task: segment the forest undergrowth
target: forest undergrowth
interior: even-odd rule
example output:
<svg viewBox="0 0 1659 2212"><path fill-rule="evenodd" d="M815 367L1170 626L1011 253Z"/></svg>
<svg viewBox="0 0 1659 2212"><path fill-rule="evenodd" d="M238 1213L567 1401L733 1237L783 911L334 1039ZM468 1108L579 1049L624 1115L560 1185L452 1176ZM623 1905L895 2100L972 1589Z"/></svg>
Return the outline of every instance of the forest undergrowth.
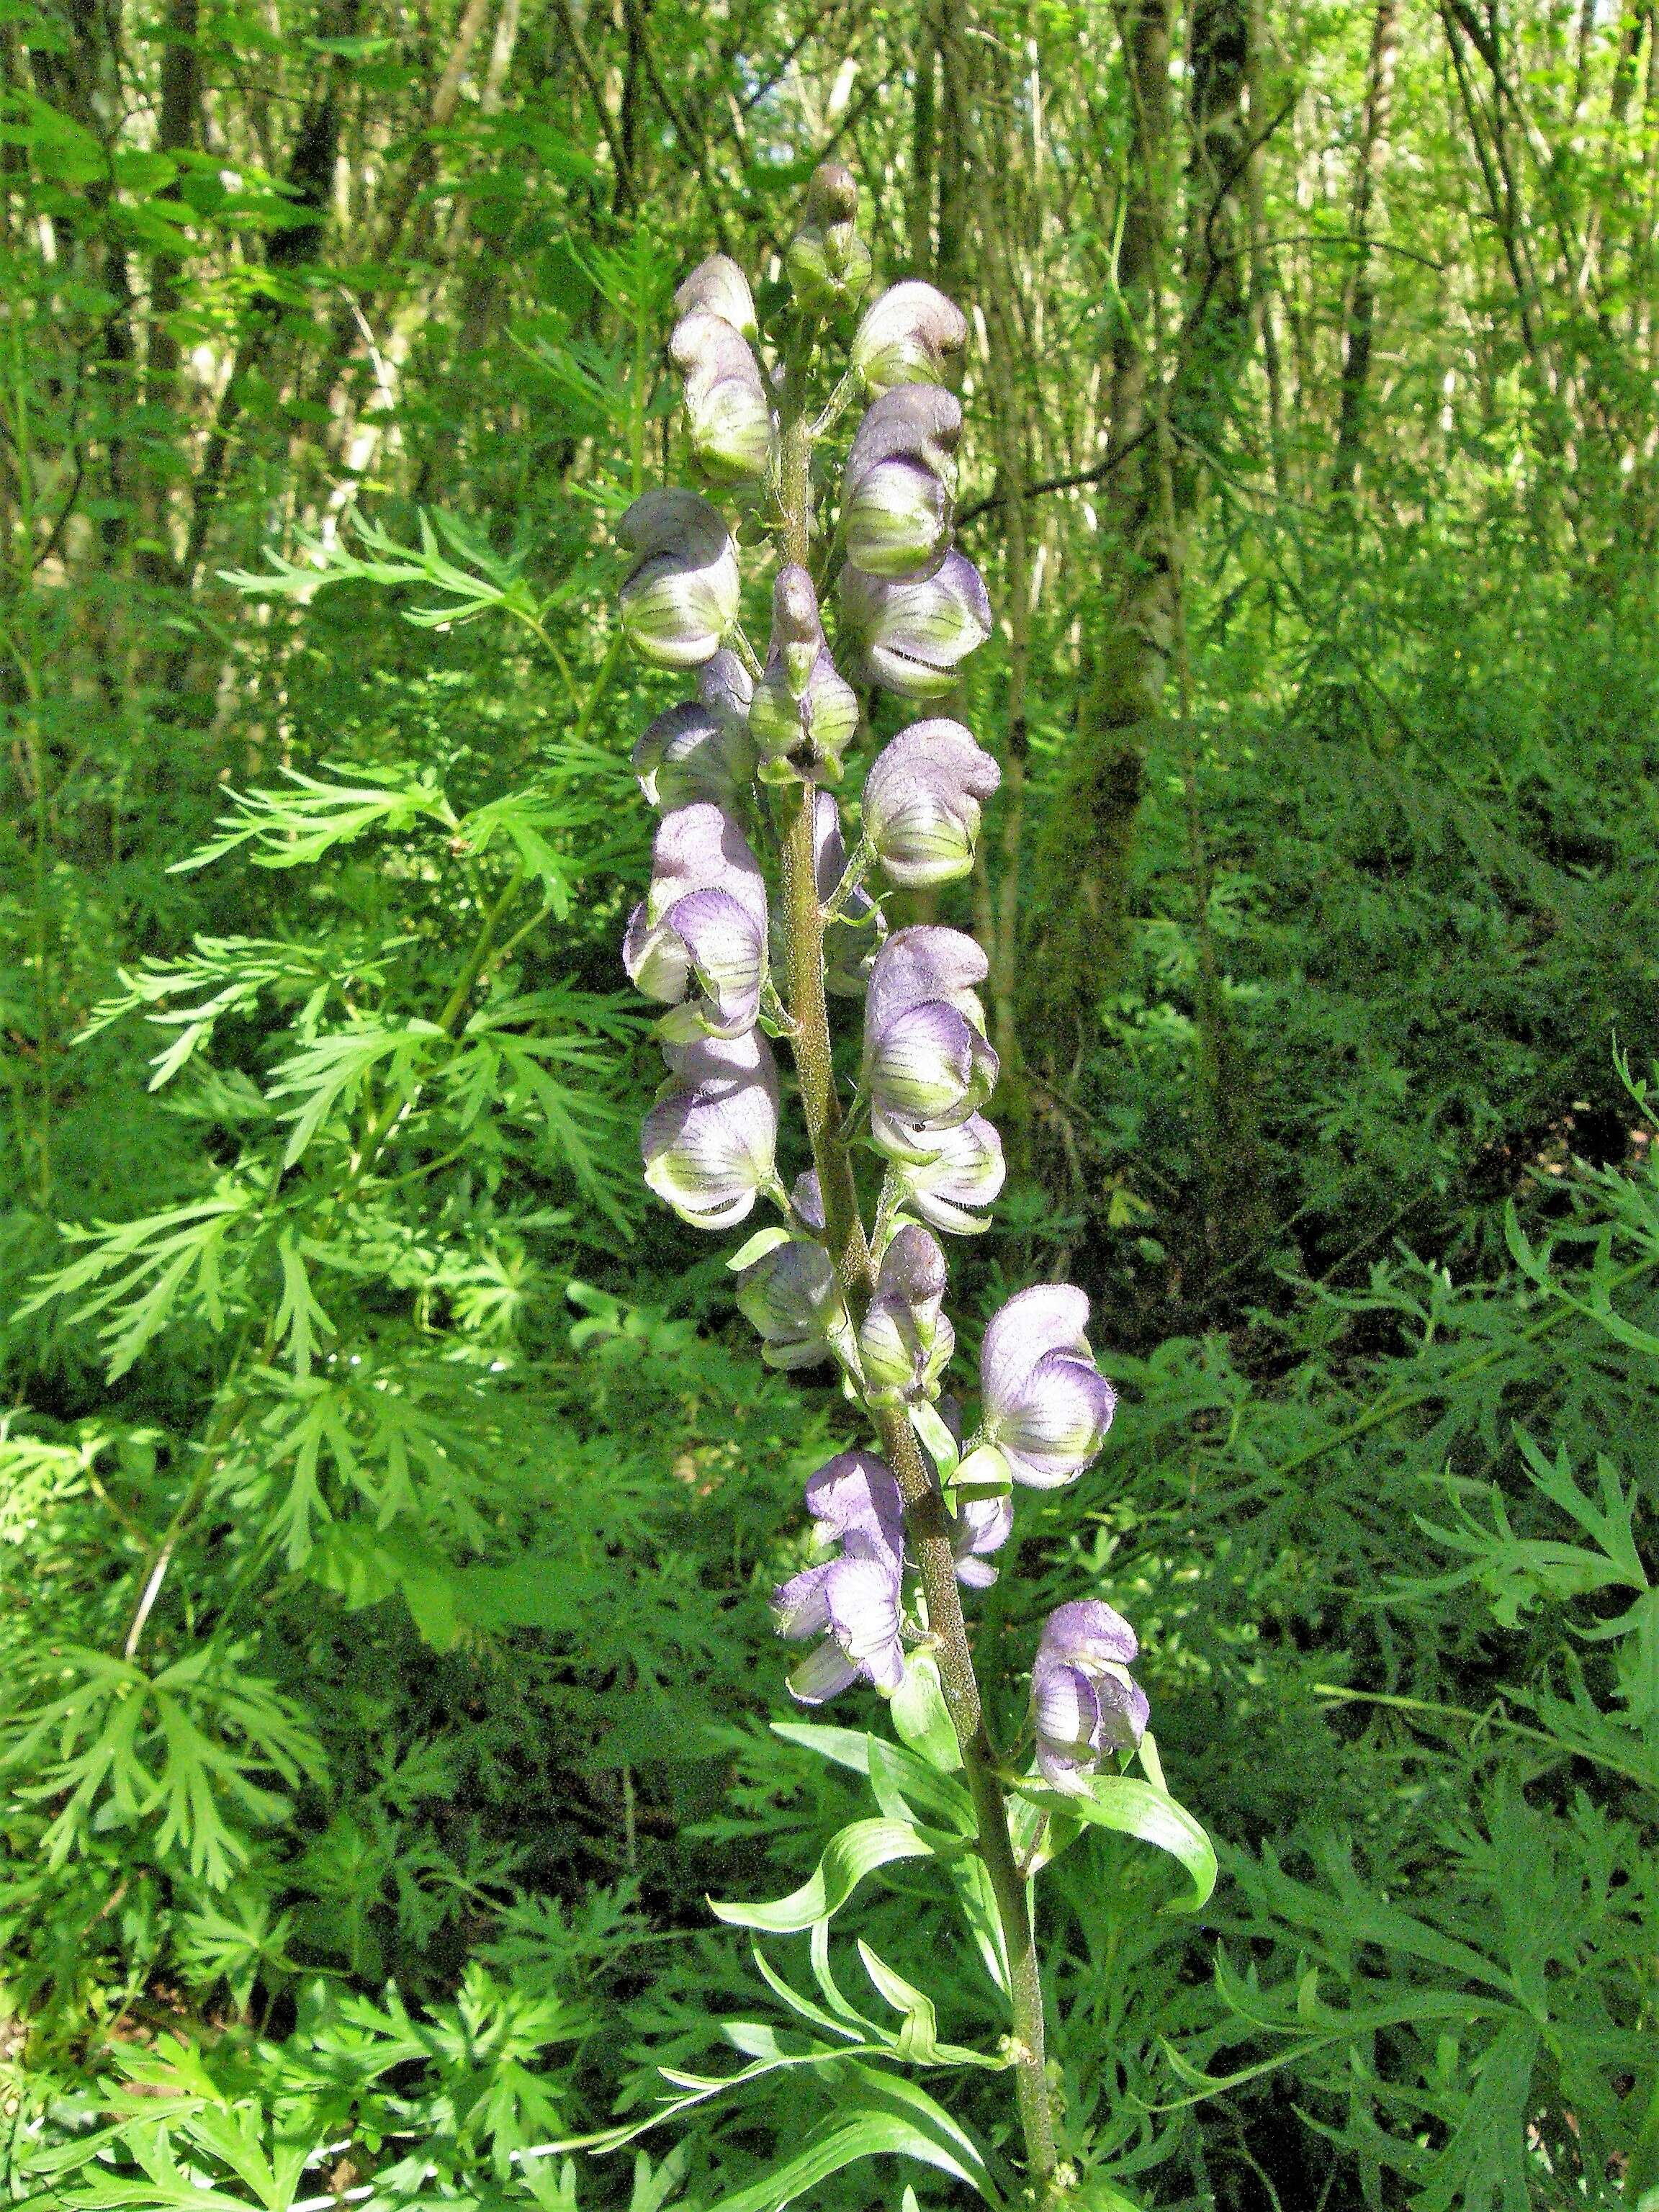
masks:
<svg viewBox="0 0 1659 2212"><path fill-rule="evenodd" d="M794 1892L856 1809L858 1778L791 1735L766 1600L809 1559L801 1480L857 1433L847 1403L811 1376L780 1377L732 1313L732 1275L639 1186L638 1132L659 1070L616 951L652 865L629 749L668 696L620 652L613 526L683 433L658 342L673 286L713 236L774 253L811 162L844 142L890 269L954 284L972 307L961 541L994 586L995 638L951 705L994 748L1001 789L973 878L905 917L971 927L990 954L993 1024L1004 1057L1010 1188L992 1232L966 1247L957 1360L1012 1291L1069 1274L1093 1304L1091 1340L1120 1407L1105 1451L1066 1497L1023 1499L1018 1540L976 1610L975 1664L1001 1741L1024 1716L1033 1629L1080 1590L1133 1620L1159 1757L1220 1863L1210 1901L1188 1913L1182 1869L1127 1837L1091 1829L1044 1892L1051 2060L1080 2212L1564 2212L1659 2208L1659 655L1653 646L1651 156L1659 144L1659 22L1585 10L12 10L3 31L1 422L7 783L0 825L0 2185L44 2212L333 2212L337 2205L776 2212L767 2176L834 2112L834 2075L779 2071L737 2106L713 2094L623 2151L583 2142L793 2025L713 1896ZM915 2049L981 2003L984 1968L951 1929L937 1868L896 1862L860 1890L885 1983L849 1950L835 1968ZM968 2200L939 2160L907 2180L872 2154L794 2200L830 2212L940 2212ZM955 2079L965 2124L1008 2148L1005 2098L989 2069Z"/></svg>

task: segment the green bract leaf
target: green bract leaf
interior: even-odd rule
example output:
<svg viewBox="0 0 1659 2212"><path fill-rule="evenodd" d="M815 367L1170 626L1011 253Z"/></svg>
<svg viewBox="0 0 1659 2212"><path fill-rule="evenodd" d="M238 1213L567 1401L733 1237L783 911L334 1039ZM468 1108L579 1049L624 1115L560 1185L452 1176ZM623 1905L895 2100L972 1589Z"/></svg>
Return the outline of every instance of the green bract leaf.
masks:
<svg viewBox="0 0 1659 2212"><path fill-rule="evenodd" d="M757 1905L709 1899L711 1911L724 1922L777 1933L800 1932L837 1911L866 1875L883 1866L905 1860L933 1856L933 1848L910 1823L893 1819L868 1819L850 1824L840 1831L827 1846L811 1878L796 1892L774 1904Z"/></svg>
<svg viewBox="0 0 1659 2212"><path fill-rule="evenodd" d="M956 1734L944 1696L937 1659L931 1651L918 1649L908 1656L902 1680L889 1703L894 1726L905 1742L941 1773L959 1771L963 1763Z"/></svg>
<svg viewBox="0 0 1659 2212"><path fill-rule="evenodd" d="M1121 1775L1097 1775L1091 1780L1087 1796L1063 1794L1024 1780L1012 1785L1023 1796L1048 1812L1131 1835L1170 1854L1181 1863L1193 1882L1192 1896L1164 1905L1163 1911L1197 1911L1213 1892L1218 1870L1214 1850L1200 1824L1172 1797L1147 1783Z"/></svg>

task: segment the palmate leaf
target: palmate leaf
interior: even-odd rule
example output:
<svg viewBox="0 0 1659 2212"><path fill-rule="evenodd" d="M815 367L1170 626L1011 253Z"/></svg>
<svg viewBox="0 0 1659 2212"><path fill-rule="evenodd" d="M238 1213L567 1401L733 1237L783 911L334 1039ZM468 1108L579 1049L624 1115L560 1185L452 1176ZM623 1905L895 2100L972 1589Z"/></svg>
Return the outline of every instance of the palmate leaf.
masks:
<svg viewBox="0 0 1659 2212"><path fill-rule="evenodd" d="M799 1933L837 1912L867 1875L884 1866L906 1860L934 1856L934 1848L909 1821L892 1819L866 1819L847 1825L830 1841L810 1881L792 1894L769 1905L709 1900L710 1909L722 1922L774 1933Z"/></svg>
<svg viewBox="0 0 1659 2212"><path fill-rule="evenodd" d="M352 1111L372 1071L389 1061L386 1081L406 1101L414 1096L416 1068L438 1046L449 1044L448 1033L435 1023L413 1018L402 1027L364 1027L319 1037L279 1064L267 1097L272 1100L295 1097L303 1102L281 1116L293 1124L283 1157L284 1169L295 1164L332 1117Z"/></svg>
<svg viewBox="0 0 1659 2212"><path fill-rule="evenodd" d="M40 1280L40 1286L18 1310L20 1316L34 1312L54 1298L73 1297L93 1285L100 1285L72 1314L76 1321L109 1316L98 1334L108 1357L107 1380L115 1381L127 1371L158 1333L171 1321L188 1290L194 1309L216 1333L224 1327L228 1302L222 1267L234 1231L258 1221L258 1204L252 1186L228 1176L220 1179L211 1198L129 1222L65 1230L67 1241L90 1248L77 1259Z"/></svg>
<svg viewBox="0 0 1659 2212"><path fill-rule="evenodd" d="M325 763L332 773L360 779L354 784L331 782L291 769L283 770L295 790L256 788L246 793L232 793L233 809L216 825L220 834L171 867L169 873L194 872L244 846L252 848L247 857L254 866L276 869L313 865L337 845L352 842L373 829L397 835L428 820L453 831L458 821L432 771L404 765L380 769Z"/></svg>
<svg viewBox="0 0 1659 2212"><path fill-rule="evenodd" d="M43 1838L50 1865L60 1868L94 1830L138 1828L161 1858L184 1857L194 1875L213 1888L223 1888L249 1855L235 1821L264 1825L288 1811L287 1801L267 1786L272 1778L289 1784L324 1770L324 1750L298 1708L270 1683L246 1671L246 1646L194 1650L153 1676L135 1662L73 1645L58 1652L44 1703L18 1705L0 1725L0 1770L15 1774L17 1796L28 1802L63 1800Z"/></svg>

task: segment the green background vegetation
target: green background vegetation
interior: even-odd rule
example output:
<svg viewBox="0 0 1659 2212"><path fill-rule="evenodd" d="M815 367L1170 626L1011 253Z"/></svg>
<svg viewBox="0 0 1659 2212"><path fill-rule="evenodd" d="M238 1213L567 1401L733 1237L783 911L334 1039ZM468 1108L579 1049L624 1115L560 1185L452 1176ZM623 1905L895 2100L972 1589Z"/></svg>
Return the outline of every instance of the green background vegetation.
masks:
<svg viewBox="0 0 1659 2212"><path fill-rule="evenodd" d="M963 1335L1008 1288L1068 1271L1096 1299L1095 1345L1124 1402L1106 1454L1073 1491L1029 1497L976 1651L1006 1739L1043 1609L1093 1591L1136 1622L1166 1771L1216 1838L1224 1879L1200 1923L1160 1916L1180 1871L1133 1843L1091 1834L1048 1877L1044 1929L1069 2154L1105 2206L1479 2212L1646 2203L1659 2183L1658 1183L1644 1073L1656 1056L1659 21L1653 7L1541 0L1121 0L1115 6L435 0L10 0L0 11L0 2174L15 2201L88 2209L432 2203L704 2209L738 2196L819 2109L799 2081L606 2161L514 2157L646 2105L660 2062L720 2070L721 2025L771 2002L703 1897L793 1887L855 1796L769 1725L785 1703L763 1596L803 1553L799 1482L848 1428L836 1394L770 1375L732 1313L722 1255L647 1201L635 1144L655 1062L616 953L649 852L626 751L670 691L617 651L611 520L682 456L660 340L675 282L716 244L770 279L812 162L831 150L860 175L880 279L928 275L971 310L963 528L1000 615L959 710L1006 768L976 877L940 903L987 944L1012 1178L995 1231L963 1255ZM881 1954L965 2014L976 1964L949 1946L929 1872L897 1865L869 1886L865 1928ZM875 2160L811 2193L834 2212L898 2207L903 2174Z"/></svg>

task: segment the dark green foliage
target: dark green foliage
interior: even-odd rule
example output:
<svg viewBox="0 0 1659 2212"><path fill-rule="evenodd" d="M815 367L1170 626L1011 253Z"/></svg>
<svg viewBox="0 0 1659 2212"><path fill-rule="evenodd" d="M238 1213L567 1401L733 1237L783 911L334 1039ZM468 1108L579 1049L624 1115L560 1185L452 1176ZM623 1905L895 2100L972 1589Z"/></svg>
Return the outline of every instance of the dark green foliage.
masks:
<svg viewBox="0 0 1659 2212"><path fill-rule="evenodd" d="M430 110L461 12L13 9L0 31L0 2173L11 2201L46 2206L697 2208L744 2197L878 2093L832 2067L600 2158L515 2154L646 2118L660 2067L723 2076L800 2022L704 1900L787 1895L871 1808L857 1776L770 1723L788 1715L763 1599L805 1556L800 1478L851 1434L840 1399L760 1364L714 1246L648 1206L635 1131L656 1075L616 943L639 890L650 830L625 755L669 693L621 660L605 611L616 565L606 527L678 437L654 336L674 281L724 228L756 258L783 235L821 139L845 131L888 274L970 263L982 303L1005 220L1026 271L1016 366L1034 483L1099 468L1085 396L1121 318L1113 293L1132 110L1112 10L991 11L971 58L1029 54L1044 114L1064 112L1013 210L947 236L962 149L949 11L490 10L447 120ZM1077 2203L1170 2212L1554 2212L1659 2190L1658 1052L1650 328L1652 18L1589 12L1595 129L1568 127L1573 58L1527 15L1524 69L1475 118L1544 120L1525 253L1618 233L1591 289L1519 303L1467 112L1445 72L1465 14L1410 13L1378 349L1352 499L1328 500L1349 196L1370 28L1357 11L1279 27L1265 85L1267 220L1288 242L1253 296L1296 357L1298 398L1273 423L1257 364L1207 393L1185 575L1188 708L1102 767L1074 743L1121 527L1109 477L1030 502L1035 592L1024 824L951 916L985 926L1013 878L1031 1175L969 1267L980 1307L1069 1269L1097 1300L1094 1342L1123 1402L1107 1451L1078 1489L1021 1499L1020 1543L978 1612L978 1653L1001 1741L1018 1737L1037 1624L1081 1592L1133 1619L1173 1792L1216 1838L1221 1879L1194 1922L1163 1855L1105 1831L1080 1835L1046 1878L1044 1948ZM864 1881L860 1929L934 2004L939 2045L964 2041L988 1989L946 1863L896 1858ZM829 2212L897 2211L904 2185L873 2154L805 2192ZM949 2108L997 2160L1008 2149L1004 2083L963 2065ZM1054 890L1084 857L1112 895L1079 974ZM988 501L1000 460L975 427L989 411L971 363L963 505ZM1006 655L975 672L963 716L996 744ZM803 1933L769 1941L768 1963L810 2002L820 1986ZM900 2033L849 1942L826 1970ZM965 526L1000 590L1006 526L989 507ZM944 2172L909 2168L927 2212L968 2201ZM484 98L490 41L510 13L506 78Z"/></svg>

